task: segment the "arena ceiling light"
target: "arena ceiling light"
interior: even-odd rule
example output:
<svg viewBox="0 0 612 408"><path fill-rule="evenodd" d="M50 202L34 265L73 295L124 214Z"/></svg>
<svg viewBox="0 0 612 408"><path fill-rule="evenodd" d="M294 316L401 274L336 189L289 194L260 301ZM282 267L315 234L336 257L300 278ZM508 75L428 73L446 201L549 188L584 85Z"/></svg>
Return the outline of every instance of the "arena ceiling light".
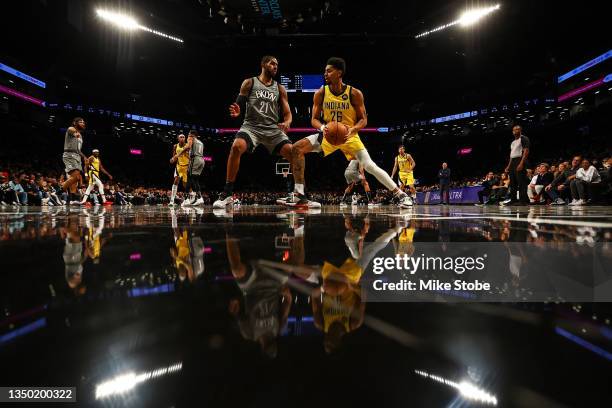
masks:
<svg viewBox="0 0 612 408"><path fill-rule="evenodd" d="M440 31L453 26L458 25L465 27L471 26L479 21L484 17L501 8L500 4L489 7L468 10L462 13L460 17L456 20L449 23L424 32L415 36L415 38L420 38L426 36L435 32Z"/></svg>
<svg viewBox="0 0 612 408"><path fill-rule="evenodd" d="M175 37L139 24L137 20L130 16L101 9L97 9L96 12L100 18L123 29L130 31L141 30L181 43L185 42L181 38Z"/></svg>

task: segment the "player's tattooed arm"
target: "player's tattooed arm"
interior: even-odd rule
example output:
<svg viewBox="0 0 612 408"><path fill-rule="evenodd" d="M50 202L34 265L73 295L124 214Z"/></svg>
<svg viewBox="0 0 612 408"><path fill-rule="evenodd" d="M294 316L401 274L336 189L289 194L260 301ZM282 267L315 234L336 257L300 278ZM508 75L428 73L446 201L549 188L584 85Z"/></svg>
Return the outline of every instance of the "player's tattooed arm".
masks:
<svg viewBox="0 0 612 408"><path fill-rule="evenodd" d="M391 174L391 178L393 178L397 170L398 165L397 158L397 156L394 161L394 166Z"/></svg>
<svg viewBox="0 0 612 408"><path fill-rule="evenodd" d="M288 101L288 95L286 90L284 86L279 84L280 102L282 108L283 114L283 122L279 123L279 127L283 132L287 132L290 127L292 120L292 115Z"/></svg>
<svg viewBox="0 0 612 408"><path fill-rule="evenodd" d="M347 136L350 136L355 134L360 130L364 128L367 124L367 117L364 100L364 96L362 92L356 88L352 88L352 97L351 102L356 112L356 116L357 122L351 127L349 127L349 132Z"/></svg>
<svg viewBox="0 0 612 408"><path fill-rule="evenodd" d="M416 163L412 156L409 154L408 153L407 158L410 164L412 169L414 170L414 169L416 165Z"/></svg>
<svg viewBox="0 0 612 408"><path fill-rule="evenodd" d="M230 116L233 118L238 118L242 112L246 110L246 101L251 90L253 82L252 78L248 78L250 79L245 79L241 85L239 94L235 102L230 105L229 110Z"/></svg>
<svg viewBox="0 0 612 408"><path fill-rule="evenodd" d="M311 117L311 124L314 128L319 129L324 125L321 119L322 108L323 104L324 92L324 88L322 87L315 92L313 99L313 105Z"/></svg>

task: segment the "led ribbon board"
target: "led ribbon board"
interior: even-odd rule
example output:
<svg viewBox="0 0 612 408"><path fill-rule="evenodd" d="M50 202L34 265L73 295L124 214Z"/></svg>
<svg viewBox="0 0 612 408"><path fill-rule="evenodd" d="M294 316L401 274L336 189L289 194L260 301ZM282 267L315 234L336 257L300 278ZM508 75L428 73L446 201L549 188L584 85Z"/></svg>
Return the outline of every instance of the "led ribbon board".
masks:
<svg viewBox="0 0 612 408"><path fill-rule="evenodd" d="M608 74L608 75L595 81L593 81L585 85L568 92L558 97L558 102L562 102L568 99L572 98L590 90L594 89L599 87L605 83L612 81L612 74Z"/></svg>
<svg viewBox="0 0 612 408"><path fill-rule="evenodd" d="M597 57L574 69L558 77L558 84L588 69L612 57L612 50L609 51Z"/></svg>
<svg viewBox="0 0 612 408"><path fill-rule="evenodd" d="M0 69L6 72L19 78L29 82L42 88L46 88L46 83L40 80L22 72L18 70L8 66L0 62Z"/></svg>
<svg viewBox="0 0 612 408"><path fill-rule="evenodd" d="M41 106L45 107L45 102L43 101L28 95L7 87L0 85L0 92L13 96L32 103Z"/></svg>

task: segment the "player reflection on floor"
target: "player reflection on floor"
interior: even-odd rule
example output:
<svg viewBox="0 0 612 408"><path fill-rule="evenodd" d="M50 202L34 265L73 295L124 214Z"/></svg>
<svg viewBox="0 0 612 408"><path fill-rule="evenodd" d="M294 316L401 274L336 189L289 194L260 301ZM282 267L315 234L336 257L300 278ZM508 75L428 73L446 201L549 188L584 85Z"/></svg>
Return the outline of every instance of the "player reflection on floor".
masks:
<svg viewBox="0 0 612 408"><path fill-rule="evenodd" d="M245 262L241 259L239 240L226 234L226 248L231 271L242 294L240 298L231 299L228 306L229 313L236 318L241 335L246 339L258 343L263 353L270 358L275 358L278 352L277 339L286 325L292 302L292 295L287 285L288 277L279 278L268 274L259 269L256 263Z"/></svg>
<svg viewBox="0 0 612 408"><path fill-rule="evenodd" d="M205 272L204 253L205 247L202 238L190 232L189 228L184 228L180 229L178 226L177 217L175 210L171 208L171 219L175 245L170 248L170 256L172 257L180 282L187 280L192 283Z"/></svg>
<svg viewBox="0 0 612 408"><path fill-rule="evenodd" d="M87 291L87 287L83 280L84 265L88 258L91 258L94 264L98 264L100 260L102 249L108 238L101 237L105 224L104 217L105 209L97 209L92 212L86 211L85 222L86 230L80 226L78 217L68 217L67 222L67 226L60 228L60 235L65 241L63 253L63 257L65 268L65 278L68 285L75 295L80 296L84 295ZM81 241L83 236L85 241Z"/></svg>
<svg viewBox="0 0 612 408"><path fill-rule="evenodd" d="M365 243L365 238L369 230L369 220L367 216L358 221L362 222L362 226L355 228L355 220L349 216L345 216L345 226L347 230L345 237L345 243L351 255L339 267L326 260L321 269L322 284L311 292L311 302L315 327L324 332L324 348L327 353L332 353L340 347L345 335L357 329L363 324L365 313L365 293L362 289L360 283L361 278L368 265L378 252L387 246L392 239L396 237L401 228L391 228L381 235L373 242Z"/></svg>

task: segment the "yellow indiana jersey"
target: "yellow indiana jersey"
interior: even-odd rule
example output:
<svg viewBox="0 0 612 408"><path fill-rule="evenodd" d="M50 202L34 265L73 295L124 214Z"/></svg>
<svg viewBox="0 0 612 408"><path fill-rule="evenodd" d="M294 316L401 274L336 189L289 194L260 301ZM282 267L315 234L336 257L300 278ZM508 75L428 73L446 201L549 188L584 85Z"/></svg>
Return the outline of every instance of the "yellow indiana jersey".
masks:
<svg viewBox="0 0 612 408"><path fill-rule="evenodd" d="M184 154L178 157L177 166L188 166L189 164L189 156L188 154ZM180 144L175 144L175 150L177 156L187 148L187 144L181 147Z"/></svg>
<svg viewBox="0 0 612 408"><path fill-rule="evenodd" d="M409 255L411 256L414 252L414 248L413 241L416 230L415 228L403 228L398 237L398 245L395 245L396 253L400 255Z"/></svg>
<svg viewBox="0 0 612 408"><path fill-rule="evenodd" d="M399 172L404 173L412 172L412 166L409 160L408 159L408 155L399 155L396 157L398 165L399 171Z"/></svg>
<svg viewBox="0 0 612 408"><path fill-rule="evenodd" d="M328 85L325 85L324 89L323 110L323 119L325 123L338 122L352 127L356 122L356 111L352 105L350 99L352 87L347 84L344 90L340 95L334 95Z"/></svg>
<svg viewBox="0 0 612 408"><path fill-rule="evenodd" d="M413 228L403 228L398 238L399 242L413 242L414 235L417 229Z"/></svg>
<svg viewBox="0 0 612 408"><path fill-rule="evenodd" d="M322 303L322 310L324 325L324 332L328 332L330 326L335 322L340 322L348 333L350 330L350 318L359 296L354 290L347 290L343 295L333 296L324 293ZM364 271L359 266L352 258L348 258L339 268L328 262L324 262L322 269L322 276L324 280L328 279L332 273L343 275L346 277L350 285L358 285L360 279Z"/></svg>
<svg viewBox="0 0 612 408"><path fill-rule="evenodd" d="M87 243L91 252L92 259L96 259L100 257L101 253L101 241L100 234L96 235L93 228L88 228Z"/></svg>
<svg viewBox="0 0 612 408"><path fill-rule="evenodd" d="M334 95L327 84L324 88L323 108L322 106L324 123L337 122L353 127L357 120L357 116L355 108L351 104L350 98L352 87L347 84L344 91L339 95ZM351 137L343 145L331 145L326 139L322 139L321 146L324 156L331 154L337 150L341 150L348 160L352 160L356 158L356 153L366 148L357 133Z"/></svg>
<svg viewBox="0 0 612 408"><path fill-rule="evenodd" d="M177 256L175 260L175 265L178 270L181 265L185 266L187 269L190 261L190 252L188 232L184 230L175 243L177 252Z"/></svg>
<svg viewBox="0 0 612 408"><path fill-rule="evenodd" d="M94 156L92 156L90 162L89 167L89 171L90 175L93 174L96 176L99 176L100 160Z"/></svg>

